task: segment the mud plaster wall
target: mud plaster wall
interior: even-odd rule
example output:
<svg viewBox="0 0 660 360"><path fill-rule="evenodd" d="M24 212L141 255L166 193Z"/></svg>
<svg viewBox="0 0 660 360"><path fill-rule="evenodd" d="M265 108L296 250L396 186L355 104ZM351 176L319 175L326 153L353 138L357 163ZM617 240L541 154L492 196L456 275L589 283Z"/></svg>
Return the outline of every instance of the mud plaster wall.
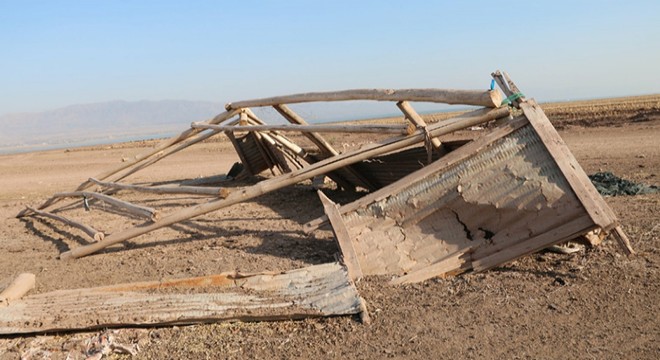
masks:
<svg viewBox="0 0 660 360"><path fill-rule="evenodd" d="M364 274L401 274L422 268L455 253L470 251L483 256L543 233L586 213L557 166L532 128L527 125L498 140L486 149L456 164L413 182L397 193L342 216L348 227Z"/></svg>

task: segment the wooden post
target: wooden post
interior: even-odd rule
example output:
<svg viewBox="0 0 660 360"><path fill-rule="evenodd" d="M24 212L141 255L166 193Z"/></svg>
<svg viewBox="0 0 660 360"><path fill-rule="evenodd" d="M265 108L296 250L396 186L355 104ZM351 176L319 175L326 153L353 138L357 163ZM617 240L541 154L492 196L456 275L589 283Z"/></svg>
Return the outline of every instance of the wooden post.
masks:
<svg viewBox="0 0 660 360"><path fill-rule="evenodd" d="M226 199L216 200L181 210L165 217L154 223L125 230L118 233L113 233L100 242L75 248L60 255L60 259L70 259L88 255L114 244L121 242L166 226L252 199L263 194L288 186L366 159L410 146L423 141L424 135L420 130L413 135L389 139L368 145L360 149L342 154L316 163L302 169L260 182L250 187L232 192ZM486 111L480 110L462 115L450 121L432 125L429 130L432 136L437 136L484 123L510 114L508 108L499 108Z"/></svg>
<svg viewBox="0 0 660 360"><path fill-rule="evenodd" d="M496 91L470 90L435 89L357 89L351 90L328 92L306 93L235 102L226 104L225 109L230 110L253 107L271 106L285 104L312 102L322 102L356 100L396 101L407 101L430 102L481 106L491 108L499 107L502 100L500 93Z"/></svg>
<svg viewBox="0 0 660 360"><path fill-rule="evenodd" d="M397 103L397 107L402 111L406 118L410 121L415 125L415 129L418 128L426 128L427 125L423 118L417 113L407 101L402 101ZM441 146L440 140L436 138L432 138L431 141L435 149L439 149ZM413 131L415 130L407 132L410 133L415 132Z"/></svg>

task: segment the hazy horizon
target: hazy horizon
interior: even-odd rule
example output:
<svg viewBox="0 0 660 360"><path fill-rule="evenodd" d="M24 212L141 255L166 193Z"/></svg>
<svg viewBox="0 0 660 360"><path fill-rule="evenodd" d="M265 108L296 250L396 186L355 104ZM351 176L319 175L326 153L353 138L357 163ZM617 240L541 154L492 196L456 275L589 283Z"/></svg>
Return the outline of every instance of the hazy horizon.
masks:
<svg viewBox="0 0 660 360"><path fill-rule="evenodd" d="M198 1L189 3L167 0L145 0L137 2L39 1L0 1L0 69L3 85L0 89L0 114L46 111L73 104L96 103L120 99L126 101L176 99L223 102L293 93L361 88L437 88L480 89L489 87L491 71L506 70L525 93L542 101L629 96L660 92L660 46L660 28L657 24L659 1L631 1L624 4L614 1L541 1L512 6L483 1L461 2L410 1L401 3L335 1L329 2Z"/></svg>

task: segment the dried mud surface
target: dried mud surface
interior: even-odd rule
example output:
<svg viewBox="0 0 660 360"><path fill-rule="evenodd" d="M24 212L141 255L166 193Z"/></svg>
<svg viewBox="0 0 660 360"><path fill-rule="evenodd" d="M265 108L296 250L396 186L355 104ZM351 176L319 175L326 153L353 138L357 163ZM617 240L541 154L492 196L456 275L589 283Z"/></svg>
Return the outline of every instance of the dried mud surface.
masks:
<svg viewBox="0 0 660 360"><path fill-rule="evenodd" d="M610 238L597 248L569 255L537 253L487 272L396 287L388 285L388 277L367 277L356 285L369 308L373 323L364 326L355 316L278 322L230 323L0 338L0 359L17 359L26 354L36 358L80 358L109 336L119 343L140 347L135 359L187 358L274 358L499 358L522 359L565 358L604 359L660 359L660 194L606 198L620 219L638 255L626 258ZM305 236L300 225L322 214L321 205L309 182L283 189L236 206L159 230L76 261L59 261L58 254L88 241L77 231L50 220L13 218L24 206L37 204L56 192L72 190L83 181L139 153L154 143L139 142L106 146L0 156L0 289L21 271L37 274L37 292L120 283L198 276L229 271L252 272L290 269L332 261L337 249L328 230ZM543 105L586 172L610 171L624 178L660 186L660 96ZM198 177L226 173L237 158L228 141L218 140L188 149L130 178L133 183ZM96 209L87 213L78 206L67 214L109 233L143 221ZM168 211L203 200L192 197L123 194L122 198ZM356 196L329 191L334 200L345 203ZM346 148L360 142L362 137L353 136L339 139ZM108 358L130 357L112 352Z"/></svg>

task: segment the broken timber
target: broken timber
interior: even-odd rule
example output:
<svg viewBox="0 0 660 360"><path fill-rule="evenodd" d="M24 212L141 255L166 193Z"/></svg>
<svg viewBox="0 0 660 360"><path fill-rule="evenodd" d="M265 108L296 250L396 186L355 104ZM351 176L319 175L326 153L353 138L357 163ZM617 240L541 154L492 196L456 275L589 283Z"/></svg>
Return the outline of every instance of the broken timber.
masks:
<svg viewBox="0 0 660 360"><path fill-rule="evenodd" d="M483 271L552 245L585 235L595 229L612 230L626 253L633 253L630 243L610 208L598 194L586 175L534 100L518 97L517 102L523 111L523 115L508 121L439 159L430 165L354 202L333 211L331 225L340 224L342 232L347 230L352 243L340 249L357 249L358 266L364 275L392 274L401 276L391 282L397 284L422 281L429 278L468 271ZM323 225L331 214L312 221L305 226L307 232ZM517 90L509 78L506 84Z"/></svg>
<svg viewBox="0 0 660 360"><path fill-rule="evenodd" d="M37 208L27 208L18 216L46 214L45 210L67 194L94 194L98 198L108 195L82 192L95 183L110 189L161 192L188 189L183 187L147 187L117 182L166 157L220 133L226 133L243 163L244 174L256 175L269 169L274 176L255 185L236 189L213 200L169 213L157 221L114 232L97 243L81 246L61 254L62 259L77 258L160 228L249 200L275 190L320 176L328 176L344 189L364 188L373 192L356 201L339 207L322 197L325 210L332 215L332 225L352 278L373 274L392 274L400 276L394 283L418 281L435 276L485 270L547 246L600 229L614 234L627 253L633 253L630 243L612 211L597 193L575 159L534 100L527 100L506 73L494 72L492 76L506 96L503 102L499 91L423 89L386 90L368 89L321 93L309 93L228 103L226 112L207 122L191 124L191 128L131 161L80 185L75 193L58 194ZM394 101L409 123L394 125L309 125L286 104L350 100ZM410 104L417 101L482 106L486 108L428 125ZM402 134L341 153L336 150L320 133L359 131ZM437 137L493 121L495 123L469 141L462 142L457 146ZM269 125L257 117L250 107L272 107L292 125ZM318 153L302 147L283 135L284 131L297 131L318 147ZM327 222L327 216L305 224L304 231L312 231ZM504 102L519 109L522 115L511 119L509 107L500 107ZM215 195L218 189L190 189L189 191Z"/></svg>
<svg viewBox="0 0 660 360"><path fill-rule="evenodd" d="M230 273L176 280L122 284L84 289L60 290L18 298L13 291L8 306L0 306L0 334L48 333L75 330L85 330L128 326L178 325L227 321L254 321L296 319L314 317L359 314L365 310L364 305L344 266L337 263L330 263L279 273L245 274ZM204 289L206 291L192 293L181 291L186 288ZM21 295L26 291L28 284L18 289ZM32 287L35 278L32 274Z"/></svg>

